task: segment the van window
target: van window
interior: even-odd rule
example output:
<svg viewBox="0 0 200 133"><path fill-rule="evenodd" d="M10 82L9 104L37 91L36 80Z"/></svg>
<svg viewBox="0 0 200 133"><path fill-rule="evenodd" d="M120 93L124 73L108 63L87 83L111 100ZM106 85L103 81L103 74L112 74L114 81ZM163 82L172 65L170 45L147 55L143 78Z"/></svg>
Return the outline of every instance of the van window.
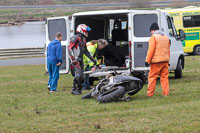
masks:
<svg viewBox="0 0 200 133"><path fill-rule="evenodd" d="M134 18L134 35L137 37L149 37L151 36L150 31L150 26L154 23L158 23L158 16L155 14L135 14L133 20Z"/></svg>
<svg viewBox="0 0 200 133"><path fill-rule="evenodd" d="M55 36L57 32L61 32L63 36L63 40L67 40L67 33L66 24L66 20L64 19L55 19L53 20L49 20L48 23L48 32L49 40L51 41L55 39Z"/></svg>
<svg viewBox="0 0 200 133"><path fill-rule="evenodd" d="M123 30L127 29L127 21L122 21L122 28Z"/></svg>
<svg viewBox="0 0 200 133"><path fill-rule="evenodd" d="M175 37L175 34L173 28L172 22L169 16L167 16L167 20L168 26L169 35L172 37Z"/></svg>
<svg viewBox="0 0 200 133"><path fill-rule="evenodd" d="M116 28L117 30L118 26L113 27L115 26L114 25L115 20L113 19L109 19L109 37L107 38L112 39L112 32L114 28ZM127 28L127 23L128 25L127 21L123 21L119 20L121 24L120 27L121 30L126 30Z"/></svg>
<svg viewBox="0 0 200 133"><path fill-rule="evenodd" d="M200 27L200 15L195 15L197 16L184 16L183 19L183 25L185 28L192 27Z"/></svg>
<svg viewBox="0 0 200 133"><path fill-rule="evenodd" d="M109 19L109 37L107 38L112 39L112 32L114 25L114 19Z"/></svg>

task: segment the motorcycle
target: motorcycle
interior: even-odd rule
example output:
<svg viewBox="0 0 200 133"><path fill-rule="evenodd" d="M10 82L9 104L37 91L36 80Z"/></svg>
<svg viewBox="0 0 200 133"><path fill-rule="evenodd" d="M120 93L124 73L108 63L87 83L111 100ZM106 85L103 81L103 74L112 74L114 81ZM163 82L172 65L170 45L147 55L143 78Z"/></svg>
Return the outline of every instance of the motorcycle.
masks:
<svg viewBox="0 0 200 133"><path fill-rule="evenodd" d="M83 96L82 99L86 99L95 98L100 103L105 103L117 101L125 99L127 99L128 98L124 96L127 94L130 95L134 95L139 92L142 88L144 84L143 84L142 80L132 76L120 75L114 75L116 76L111 75L107 77L99 81L99 82L91 91L91 92Z"/></svg>

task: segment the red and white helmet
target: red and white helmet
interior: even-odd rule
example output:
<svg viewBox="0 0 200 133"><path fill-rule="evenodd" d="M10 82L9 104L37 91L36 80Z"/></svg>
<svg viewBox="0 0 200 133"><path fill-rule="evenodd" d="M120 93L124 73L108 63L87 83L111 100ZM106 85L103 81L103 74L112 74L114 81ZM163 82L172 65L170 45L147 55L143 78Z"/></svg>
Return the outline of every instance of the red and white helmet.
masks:
<svg viewBox="0 0 200 133"><path fill-rule="evenodd" d="M84 24L81 24L77 26L77 28L76 32L80 33L87 37L88 37L88 31L91 31L91 28L88 26Z"/></svg>

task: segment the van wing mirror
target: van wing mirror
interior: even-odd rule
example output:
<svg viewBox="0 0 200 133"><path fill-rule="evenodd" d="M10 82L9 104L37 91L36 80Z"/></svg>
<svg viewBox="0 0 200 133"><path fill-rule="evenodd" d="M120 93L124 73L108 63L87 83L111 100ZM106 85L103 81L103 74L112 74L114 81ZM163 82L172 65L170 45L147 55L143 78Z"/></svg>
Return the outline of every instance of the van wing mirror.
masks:
<svg viewBox="0 0 200 133"><path fill-rule="evenodd" d="M186 38L185 32L183 30L179 29L179 37L180 41L184 41Z"/></svg>

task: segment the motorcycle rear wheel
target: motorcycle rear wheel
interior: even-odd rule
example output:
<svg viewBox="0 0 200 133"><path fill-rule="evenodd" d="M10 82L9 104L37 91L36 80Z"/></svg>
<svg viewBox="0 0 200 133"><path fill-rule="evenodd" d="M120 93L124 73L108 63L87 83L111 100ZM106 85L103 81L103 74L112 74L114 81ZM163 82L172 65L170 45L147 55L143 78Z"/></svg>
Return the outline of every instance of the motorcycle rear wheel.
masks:
<svg viewBox="0 0 200 133"><path fill-rule="evenodd" d="M126 93L131 96L134 95L140 91L143 87L143 83L138 81L139 82L133 82L133 87L130 88L135 88L131 90Z"/></svg>

